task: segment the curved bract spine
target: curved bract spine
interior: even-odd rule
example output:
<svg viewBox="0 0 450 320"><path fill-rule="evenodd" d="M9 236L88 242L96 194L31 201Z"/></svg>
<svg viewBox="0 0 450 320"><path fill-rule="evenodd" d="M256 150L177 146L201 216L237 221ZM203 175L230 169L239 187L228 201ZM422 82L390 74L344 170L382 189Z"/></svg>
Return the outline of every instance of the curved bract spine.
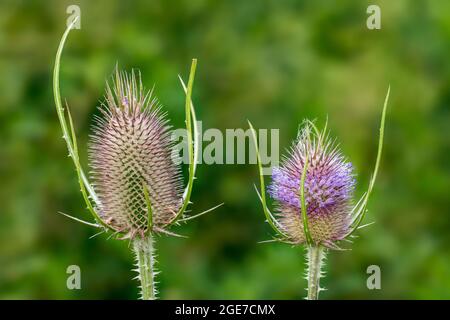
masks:
<svg viewBox="0 0 450 320"><path fill-rule="evenodd" d="M253 126L249 120L248 123L251 131L255 149L259 173L260 185L260 193L256 190L260 199L266 219L266 220L275 232L284 239L288 239L287 238L281 227L271 213L267 206L266 197L264 177L262 163L259 151L258 141L257 139L256 132Z"/></svg>
<svg viewBox="0 0 450 320"><path fill-rule="evenodd" d="M381 160L382 153L384 140L384 136L385 122L390 92L390 85L389 87L384 101L379 132L378 146L377 151L377 155L374 170L371 177L369 184L368 189L363 195L353 209L352 224L350 230L346 235L346 238L355 232L355 231L359 229L367 211L367 207L369 198L371 194L375 183L379 168Z"/></svg>
<svg viewBox="0 0 450 320"><path fill-rule="evenodd" d="M92 186L89 182L79 161L78 150L75 132L72 119L68 110L69 124L68 125L62 105L60 93L59 79L60 71L60 63L61 57L66 40L78 18L77 16L67 28L64 33L59 44L55 59L55 63L53 73L53 87L54 99L57 113L61 128L63 133L63 137L66 143L69 154L73 161L77 174L80 186L81 193L89 211L98 225L108 230L114 230L102 221L91 202L90 199L92 199L97 207L100 205L98 198Z"/></svg>
<svg viewBox="0 0 450 320"><path fill-rule="evenodd" d="M194 181L198 157L197 136L198 131L196 117L194 107L191 100L194 81L197 63L197 59L193 59L191 66L187 88L184 84L180 76L179 78L186 93L185 107L187 138L188 147L189 165L188 173L189 175L187 185L183 194L183 202L180 208L174 217L166 226L167 227L173 224L183 215L189 205ZM193 132L194 130L195 140L193 140Z"/></svg>

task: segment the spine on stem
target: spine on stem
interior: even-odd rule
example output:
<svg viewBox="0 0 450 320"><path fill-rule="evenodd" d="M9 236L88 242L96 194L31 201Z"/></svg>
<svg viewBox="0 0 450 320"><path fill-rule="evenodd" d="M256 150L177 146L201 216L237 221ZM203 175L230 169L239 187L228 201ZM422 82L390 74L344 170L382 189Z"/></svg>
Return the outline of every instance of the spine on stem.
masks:
<svg viewBox="0 0 450 320"><path fill-rule="evenodd" d="M135 277L140 281L141 297L142 300L155 300L157 292L156 287L155 277L157 273L155 269L155 256L154 241L152 235L148 235L142 238L138 237L133 240L133 248L135 253L136 259L136 267L135 271L137 271L139 276Z"/></svg>
<svg viewBox="0 0 450 320"><path fill-rule="evenodd" d="M317 245L311 245L308 247L307 258L307 279L308 283L307 294L307 300L317 300L320 290L321 292L320 283L320 279L322 275L322 270L323 261L325 257L324 247Z"/></svg>

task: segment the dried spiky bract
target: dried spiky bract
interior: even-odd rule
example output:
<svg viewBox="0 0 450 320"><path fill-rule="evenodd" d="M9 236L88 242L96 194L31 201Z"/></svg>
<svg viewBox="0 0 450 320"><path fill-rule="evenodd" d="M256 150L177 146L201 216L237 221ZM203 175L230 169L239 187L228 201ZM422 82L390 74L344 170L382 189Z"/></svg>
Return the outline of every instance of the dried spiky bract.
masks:
<svg viewBox="0 0 450 320"><path fill-rule="evenodd" d="M327 137L325 132L319 133L312 123L306 122L301 131L288 156L286 156L281 166L273 170L272 182L268 189L269 194L277 201L277 221L282 229L292 242L300 244L306 242L302 215L301 198L299 193L305 162L307 163L306 173L304 180L304 195L306 206L306 214L312 241L316 244L331 245L335 242L343 239L349 230L351 222L351 205L355 183L352 164L346 161L337 146Z"/></svg>
<svg viewBox="0 0 450 320"><path fill-rule="evenodd" d="M107 85L106 101L100 108L103 117L97 117L89 149L89 157L95 190L98 195L100 203L98 210L102 220L112 228L133 237L137 234L144 234L148 229L152 225L161 227L170 222L180 208L182 200L182 185L180 169L172 160L172 154L171 129L165 116L161 111L157 101L153 96L152 91L145 91L140 78L134 72L130 75L117 71L112 86Z"/></svg>

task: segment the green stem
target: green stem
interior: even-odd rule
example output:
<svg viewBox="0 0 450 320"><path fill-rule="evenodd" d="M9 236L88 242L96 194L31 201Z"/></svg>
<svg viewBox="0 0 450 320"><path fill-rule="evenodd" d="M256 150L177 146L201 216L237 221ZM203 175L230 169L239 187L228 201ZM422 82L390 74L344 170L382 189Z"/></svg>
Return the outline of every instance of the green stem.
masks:
<svg viewBox="0 0 450 320"><path fill-rule="evenodd" d="M320 282L322 262L324 257L324 248L319 245L312 245L308 247L307 259L308 257L308 271L307 275L308 285L308 291L307 300L317 300L319 295L320 287Z"/></svg>
<svg viewBox="0 0 450 320"><path fill-rule="evenodd" d="M140 279L141 297L142 300L155 300L156 296L155 279L154 281L155 273L155 267L154 244L153 239L151 234L150 234L143 238L137 237L133 242L133 248L136 256L136 260L138 276L139 281Z"/></svg>

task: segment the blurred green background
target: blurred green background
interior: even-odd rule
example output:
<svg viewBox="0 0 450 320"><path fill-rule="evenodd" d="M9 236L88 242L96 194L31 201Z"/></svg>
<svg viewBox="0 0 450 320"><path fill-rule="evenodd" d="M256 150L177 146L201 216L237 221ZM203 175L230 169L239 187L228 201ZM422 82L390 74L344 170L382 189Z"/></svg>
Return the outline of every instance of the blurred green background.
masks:
<svg viewBox="0 0 450 320"><path fill-rule="evenodd" d="M380 115L387 88L391 83L391 95L381 170L365 222L377 222L360 232L350 251L331 252L328 257L321 299L450 299L450 256L449 177L450 144L448 130L450 122L450 1L444 1L270 1L1 1L0 8L0 299L83 299L136 298L137 294L128 242L109 240L103 235L89 239L96 231L57 214L61 211L86 219L90 218L78 189L76 176L63 141L53 102L51 76L57 45L66 26L66 7L75 3L81 7L81 29L70 34L62 60L61 91L71 107L86 168L86 144L98 101L102 99L105 83L117 63L124 68L140 68L146 87L155 86L156 93L176 127L184 126L184 95L177 78L179 73L186 79L192 57L199 60L193 99L204 128L246 128L249 118L257 128L279 128L281 148L289 147L303 118L312 118L323 124L327 115L332 134L338 138L344 152L355 165L359 183L357 195L363 193L374 164ZM160 290L162 299L299 299L305 297L304 250L283 244L257 244L271 236L253 187L258 178L255 165L200 165L193 195L193 211L198 212L221 202L226 204L213 213L172 230L190 236L187 240L162 236L157 239ZM71 291L66 288L66 267L73 264L80 265L82 274L82 289ZM380 4L382 15L382 29L371 31L366 26L368 4ZM366 268L373 264L380 265L382 290L368 290Z"/></svg>

